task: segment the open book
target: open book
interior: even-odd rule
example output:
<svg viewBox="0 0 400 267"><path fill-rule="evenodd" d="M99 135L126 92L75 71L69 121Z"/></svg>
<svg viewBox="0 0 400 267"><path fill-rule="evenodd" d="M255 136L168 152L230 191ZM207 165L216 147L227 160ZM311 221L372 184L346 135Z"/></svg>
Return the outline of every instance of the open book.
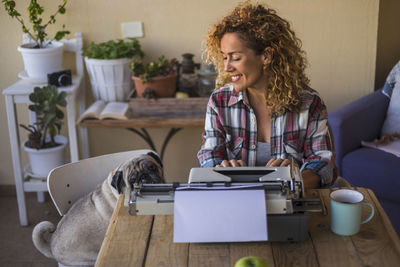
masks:
<svg viewBox="0 0 400 267"><path fill-rule="evenodd" d="M81 115L77 121L78 125L82 120L89 119L100 119L98 120L107 119L112 119L127 120L129 116L128 117L129 109L129 102L109 102L107 103L101 100L97 100Z"/></svg>

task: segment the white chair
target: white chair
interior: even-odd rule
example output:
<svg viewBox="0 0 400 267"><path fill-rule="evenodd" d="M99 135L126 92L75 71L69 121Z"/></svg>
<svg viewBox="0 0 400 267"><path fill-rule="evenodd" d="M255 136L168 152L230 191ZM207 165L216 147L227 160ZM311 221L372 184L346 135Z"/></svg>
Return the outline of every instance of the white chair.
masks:
<svg viewBox="0 0 400 267"><path fill-rule="evenodd" d="M57 210L61 216L64 216L68 211L75 201L94 190L98 184L101 184L107 177L110 172L125 161L131 158L154 151L145 149L143 150L135 150L110 154L90 158L67 164L57 167L50 171L47 180L47 187L52 200ZM58 267L74 267L72 266L68 266L58 263Z"/></svg>
<svg viewBox="0 0 400 267"><path fill-rule="evenodd" d="M49 193L60 215L64 216L75 201L94 190L96 186L104 181L107 177L109 173L119 165L130 158L154 151L148 150L132 150L134 151L129 151L110 154L94 157L63 165L53 169L48 175L47 184Z"/></svg>

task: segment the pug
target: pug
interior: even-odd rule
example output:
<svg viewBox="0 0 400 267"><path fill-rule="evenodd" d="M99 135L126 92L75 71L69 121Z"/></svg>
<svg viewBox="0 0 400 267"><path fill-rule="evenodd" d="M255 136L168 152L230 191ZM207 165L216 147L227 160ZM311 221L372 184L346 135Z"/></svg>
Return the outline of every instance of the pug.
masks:
<svg viewBox="0 0 400 267"><path fill-rule="evenodd" d="M33 230L32 237L35 247L43 254L47 257L55 259L58 262L65 265L80 266L92 266L94 265L108 226L110 219L119 196L123 191L125 187L132 188L136 182L151 183L164 183L163 170L163 166L159 157L154 152L150 152L126 161L110 173L105 181L97 186L94 191L76 201L60 221L56 227L50 221L44 221L36 225Z"/></svg>

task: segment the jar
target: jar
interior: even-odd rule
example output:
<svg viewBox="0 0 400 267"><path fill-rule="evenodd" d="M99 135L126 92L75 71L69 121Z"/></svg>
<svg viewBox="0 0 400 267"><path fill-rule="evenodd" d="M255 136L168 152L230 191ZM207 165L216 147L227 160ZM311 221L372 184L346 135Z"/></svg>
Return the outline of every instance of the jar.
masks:
<svg viewBox="0 0 400 267"><path fill-rule="evenodd" d="M215 88L215 82L217 77L217 73L216 73L213 64L209 64L205 66L202 70L198 71L198 92L201 97L209 97Z"/></svg>

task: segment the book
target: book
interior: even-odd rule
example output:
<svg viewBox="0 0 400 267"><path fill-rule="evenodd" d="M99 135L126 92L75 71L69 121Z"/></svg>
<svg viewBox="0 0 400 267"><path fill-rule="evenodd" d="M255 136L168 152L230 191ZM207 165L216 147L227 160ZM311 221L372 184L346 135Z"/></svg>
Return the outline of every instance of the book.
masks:
<svg viewBox="0 0 400 267"><path fill-rule="evenodd" d="M97 100L81 115L77 121L78 125L82 120L91 119L96 119L101 120L106 119L110 119L127 120L129 117L129 111L130 111L128 102L106 102L101 100Z"/></svg>

